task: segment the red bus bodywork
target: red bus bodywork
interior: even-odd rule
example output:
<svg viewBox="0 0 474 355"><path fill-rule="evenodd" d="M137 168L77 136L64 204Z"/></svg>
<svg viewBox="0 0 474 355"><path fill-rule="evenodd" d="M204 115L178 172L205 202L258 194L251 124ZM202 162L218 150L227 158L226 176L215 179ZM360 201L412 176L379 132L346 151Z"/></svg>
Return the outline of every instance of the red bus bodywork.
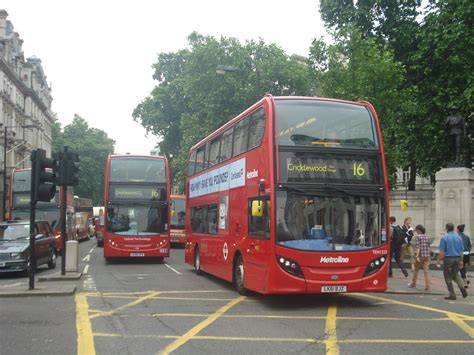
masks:
<svg viewBox="0 0 474 355"><path fill-rule="evenodd" d="M185 236L184 219L186 195L171 195L171 208L172 208L171 212L170 235L170 239L171 243L185 246ZM183 226L175 225L174 222L179 223L183 218ZM184 205L182 209L180 205ZM183 216L180 215L183 214Z"/></svg>
<svg viewBox="0 0 474 355"><path fill-rule="evenodd" d="M330 99L299 97L275 98L269 95L243 112L193 147L190 152L190 161L194 151L198 150L260 108L265 110L265 130L259 146L194 174L188 172L186 184L186 233L185 262L196 268L196 254L199 253L199 266L200 270L235 283L236 261L243 258L244 288L264 294L379 291L384 291L387 287L387 281L390 237L388 233L389 199L387 174L380 127L375 110L369 102L353 102ZM380 172L380 207L383 211L380 226L382 244L363 250L337 250L323 251L303 250L286 246L276 242L276 207L276 190L279 186L280 177L279 146L275 143L278 139L277 134L275 104L275 99L286 100L311 100L321 102L348 104L364 107L370 112L378 145L370 154L378 161ZM214 234L192 232L192 207L199 211L200 206L218 205L219 217L226 212L221 207L223 199L228 201L227 208L227 223ZM232 163L243 167L244 183L239 186L213 191L209 180L208 192L198 196L191 196L201 187L197 185L199 178L206 175L210 176L218 169L225 169L230 163L229 174L236 174L236 170L232 170ZM260 198L261 195L267 195L270 222L268 238L249 233L250 198ZM287 271L283 266L287 263L299 267L301 274L297 276ZM375 268L375 272L367 272L372 264ZM363 156L366 152L360 151L358 156ZM298 148L304 155L304 149ZM330 182L321 185L331 185Z"/></svg>
<svg viewBox="0 0 474 355"><path fill-rule="evenodd" d="M105 178L104 201L104 225L103 229L104 243L104 255L105 259L117 257L159 257L157 258L169 257L170 251L170 238L169 225L170 213L169 208L170 194L169 171L168 161L165 157L157 156L117 155L110 155L107 161ZM114 182L110 180L111 176L111 163L114 159L141 160L160 160L164 161L165 173L166 180L163 184L165 192L164 198L162 202L162 208L166 208L166 221L164 221L164 231L157 233L138 233L130 232L126 234L121 234L112 230L111 215L111 206L120 206L110 192L111 187ZM144 208L151 208L156 203L148 201L128 199L127 201L121 203L130 207L129 212L133 209L132 205L138 203ZM132 183L135 191L145 188L142 183ZM149 188L151 184L146 184ZM126 189L128 185L123 185ZM146 218L142 214L140 217ZM149 222L148 219L145 224Z"/></svg>

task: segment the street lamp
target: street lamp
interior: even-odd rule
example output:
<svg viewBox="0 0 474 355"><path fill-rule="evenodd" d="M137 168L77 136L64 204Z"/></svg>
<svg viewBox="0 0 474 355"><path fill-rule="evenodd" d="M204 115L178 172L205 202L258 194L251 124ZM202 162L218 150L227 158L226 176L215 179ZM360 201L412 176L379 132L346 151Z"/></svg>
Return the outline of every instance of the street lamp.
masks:
<svg viewBox="0 0 474 355"><path fill-rule="evenodd" d="M27 128L38 128L38 126L33 124L28 125L4 126L4 139L3 146L4 150L3 159L3 193L2 204L3 208L2 213L2 220L5 221L6 219L6 214L7 186L7 166L6 162L7 152L7 137L8 129L11 128L15 128L19 127L24 129ZM0 129L3 125L2 122L1 124L0 122Z"/></svg>
<svg viewBox="0 0 474 355"><path fill-rule="evenodd" d="M227 73L247 73L252 72L251 70L236 68L236 67L221 65L217 65L216 69L216 73L220 75L224 75ZM256 96L257 100L260 99L261 92L260 91L261 84L260 79L260 72L257 68L255 71L256 77Z"/></svg>

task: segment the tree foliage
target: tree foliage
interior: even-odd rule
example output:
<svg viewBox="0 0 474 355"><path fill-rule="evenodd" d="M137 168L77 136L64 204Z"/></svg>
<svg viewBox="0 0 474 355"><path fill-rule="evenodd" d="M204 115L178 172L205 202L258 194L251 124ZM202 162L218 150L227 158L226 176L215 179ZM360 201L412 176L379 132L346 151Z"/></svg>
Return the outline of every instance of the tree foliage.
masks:
<svg viewBox="0 0 474 355"><path fill-rule="evenodd" d="M170 158L175 181L183 190L184 172L189 148L214 130L245 109L266 93L277 95L307 95L311 93L311 80L307 59L296 56L288 56L281 48L274 44L266 44L262 41L249 41L243 44L234 38L203 36L193 32L188 38L188 48L172 53L161 53L155 66L154 78L158 83L150 95L141 102L134 111L133 117L149 131L160 136L162 140L159 144L160 152ZM215 72L218 65L232 66L240 71L220 75ZM260 76L260 92L257 94L257 70Z"/></svg>
<svg viewBox="0 0 474 355"><path fill-rule="evenodd" d="M113 152L115 142L107 136L106 132L96 128L90 127L86 121L78 115L75 115L73 121L62 129L59 123L54 124L52 132L53 142L52 153L59 153L63 151L63 146L68 146L70 152L78 153L80 158L80 180L79 185L75 187L75 194L87 198L91 198L95 206L103 204L104 183L105 169L107 156Z"/></svg>

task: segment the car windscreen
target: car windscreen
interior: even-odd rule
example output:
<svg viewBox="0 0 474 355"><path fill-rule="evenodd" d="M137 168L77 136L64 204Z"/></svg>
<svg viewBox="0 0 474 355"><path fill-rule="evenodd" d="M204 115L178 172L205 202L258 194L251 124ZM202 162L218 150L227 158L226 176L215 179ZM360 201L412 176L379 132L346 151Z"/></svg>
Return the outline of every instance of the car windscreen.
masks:
<svg viewBox="0 0 474 355"><path fill-rule="evenodd" d="M0 225L0 240L14 240L27 241L29 238L29 225L27 224L18 224L14 225Z"/></svg>

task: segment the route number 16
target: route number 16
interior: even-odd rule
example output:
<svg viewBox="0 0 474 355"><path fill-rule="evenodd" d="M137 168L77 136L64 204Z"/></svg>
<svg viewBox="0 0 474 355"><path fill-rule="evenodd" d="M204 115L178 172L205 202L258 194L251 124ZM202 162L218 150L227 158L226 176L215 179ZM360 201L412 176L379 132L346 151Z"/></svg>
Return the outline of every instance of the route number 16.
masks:
<svg viewBox="0 0 474 355"><path fill-rule="evenodd" d="M353 167L353 175L356 176L360 176L360 177L365 175L365 170L363 166L363 163L360 163L354 162Z"/></svg>

